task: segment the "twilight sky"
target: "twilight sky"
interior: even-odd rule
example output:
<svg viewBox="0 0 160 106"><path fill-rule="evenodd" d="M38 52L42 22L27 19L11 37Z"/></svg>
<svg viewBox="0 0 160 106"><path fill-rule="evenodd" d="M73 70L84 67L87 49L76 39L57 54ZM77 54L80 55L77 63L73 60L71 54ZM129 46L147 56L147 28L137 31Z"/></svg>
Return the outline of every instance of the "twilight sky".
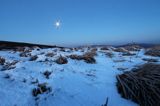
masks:
<svg viewBox="0 0 160 106"><path fill-rule="evenodd" d="M0 40L19 41L48 44L66 45L81 44L116 44L133 42L150 43L160 43L160 0L0 0ZM61 20L61 25L59 29L55 28L54 24L56 20Z"/></svg>

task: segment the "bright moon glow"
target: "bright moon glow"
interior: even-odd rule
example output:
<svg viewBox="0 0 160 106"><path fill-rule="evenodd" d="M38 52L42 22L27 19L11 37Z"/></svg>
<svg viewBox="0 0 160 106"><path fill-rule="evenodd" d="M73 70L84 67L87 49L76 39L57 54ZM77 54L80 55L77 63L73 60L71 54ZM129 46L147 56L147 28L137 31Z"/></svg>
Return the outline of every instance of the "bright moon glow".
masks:
<svg viewBox="0 0 160 106"><path fill-rule="evenodd" d="M55 27L58 28L59 28L61 24L59 20L55 22Z"/></svg>

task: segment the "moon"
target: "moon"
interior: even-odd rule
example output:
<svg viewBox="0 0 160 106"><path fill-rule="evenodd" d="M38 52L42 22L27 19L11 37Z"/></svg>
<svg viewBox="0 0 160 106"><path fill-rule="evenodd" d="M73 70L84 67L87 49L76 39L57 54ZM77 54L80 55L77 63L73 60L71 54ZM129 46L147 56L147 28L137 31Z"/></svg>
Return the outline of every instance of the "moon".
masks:
<svg viewBox="0 0 160 106"><path fill-rule="evenodd" d="M55 26L57 29L60 28L61 24L60 20L58 20L55 22Z"/></svg>

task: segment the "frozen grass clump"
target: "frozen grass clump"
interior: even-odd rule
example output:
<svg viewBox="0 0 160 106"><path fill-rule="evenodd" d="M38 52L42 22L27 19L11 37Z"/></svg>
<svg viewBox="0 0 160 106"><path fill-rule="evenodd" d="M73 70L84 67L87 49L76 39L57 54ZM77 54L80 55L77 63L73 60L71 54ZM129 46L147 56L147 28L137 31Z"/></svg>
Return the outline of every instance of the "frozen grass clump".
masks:
<svg viewBox="0 0 160 106"><path fill-rule="evenodd" d="M160 71L160 65L158 64L153 64L149 63L141 66L136 69L134 69L130 71L124 72L123 74L119 75L116 76L117 80L117 87L118 91L121 95L123 98L130 99L137 103L141 106L160 106Z"/></svg>
<svg viewBox="0 0 160 106"><path fill-rule="evenodd" d="M39 57L36 55L32 56L31 57L29 60L30 61L34 61Z"/></svg>
<svg viewBox="0 0 160 106"><path fill-rule="evenodd" d="M0 65L4 65L5 61L6 60L2 57L0 57Z"/></svg>
<svg viewBox="0 0 160 106"><path fill-rule="evenodd" d="M40 94L42 94L46 92L47 94L47 92L51 92L52 91L51 87L49 87L48 88L47 83L41 83L43 84L38 84L37 88L34 88L32 91L32 95L36 97L37 96Z"/></svg>
<svg viewBox="0 0 160 106"><path fill-rule="evenodd" d="M94 56L98 54L96 54L96 49L92 49L91 51L87 52L82 55L74 55L76 54L68 56L72 59L79 60L83 60L87 63L92 63L90 64L96 63L96 61L94 57Z"/></svg>
<svg viewBox="0 0 160 106"><path fill-rule="evenodd" d="M49 57L53 57L55 54L51 52L50 52L45 55L45 56Z"/></svg>
<svg viewBox="0 0 160 106"><path fill-rule="evenodd" d="M151 48L146 51L145 54L146 55L154 56L158 56L159 58L160 54L160 46L156 46L156 47Z"/></svg>
<svg viewBox="0 0 160 106"><path fill-rule="evenodd" d="M68 62L67 58L63 57L64 56L59 56L57 60L55 62L58 64L67 64Z"/></svg>

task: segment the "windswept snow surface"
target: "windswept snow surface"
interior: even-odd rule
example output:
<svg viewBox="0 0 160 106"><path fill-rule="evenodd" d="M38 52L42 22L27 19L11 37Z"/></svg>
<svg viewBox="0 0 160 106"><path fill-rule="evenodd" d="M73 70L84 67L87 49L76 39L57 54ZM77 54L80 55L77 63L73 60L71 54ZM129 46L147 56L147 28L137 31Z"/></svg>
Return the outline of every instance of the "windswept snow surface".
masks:
<svg viewBox="0 0 160 106"><path fill-rule="evenodd" d="M42 49L38 50L36 49L32 50L31 55L36 55L38 56L37 60L33 61L29 61L30 57L19 57L20 52L9 51L0 51L0 56L6 59L6 62L11 62L16 60L19 61L15 64L15 68L8 70L2 70L3 66L4 65L0 65L0 106L60 106L100 106L105 103L108 97L108 106L137 106L137 104L129 100L122 98L118 92L116 86L116 75L124 72L117 69L118 68L125 68L127 72L134 67L143 64L147 61L143 61L142 58L153 58L155 57L145 56L143 49L136 55L130 56L122 56L121 53L115 52L111 50L108 50L115 55L111 58L107 57L105 54L106 50L101 50L98 48L97 52L97 56L95 56L96 62L95 64L89 64L81 60L73 60L67 57L68 63L66 64L58 64L54 61L61 55L66 57L71 54L75 54L80 55L89 50L85 47L83 51L79 50L78 51L67 49L64 51L62 51L58 48L51 48L49 49ZM39 94L36 98L32 94L32 90L37 87L36 79L40 83L47 83L47 86L51 87L53 91L45 93ZM52 72L48 80L43 73L47 70ZM53 57L47 57L46 54L52 52L55 54ZM124 60L122 61L116 61L118 60ZM157 57L158 61L160 58Z"/></svg>

